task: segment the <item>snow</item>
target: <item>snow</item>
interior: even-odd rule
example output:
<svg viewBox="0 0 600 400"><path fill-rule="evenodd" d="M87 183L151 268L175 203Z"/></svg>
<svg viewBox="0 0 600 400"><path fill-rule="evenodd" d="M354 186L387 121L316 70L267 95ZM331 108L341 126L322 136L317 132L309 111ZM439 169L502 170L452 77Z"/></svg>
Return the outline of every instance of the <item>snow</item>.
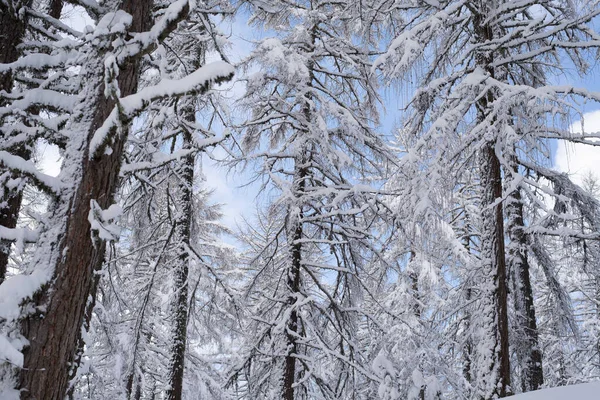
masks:
<svg viewBox="0 0 600 400"><path fill-rule="evenodd" d="M93 36L109 35L110 34L120 32L125 32L127 27L131 25L132 21L132 16L126 12L122 10L118 10L115 12L106 13L98 23L96 28L93 33Z"/></svg>
<svg viewBox="0 0 600 400"><path fill-rule="evenodd" d="M0 354L8 361L12 364L22 368L23 365L23 354L16 349L8 340L7 338L0 334Z"/></svg>
<svg viewBox="0 0 600 400"><path fill-rule="evenodd" d="M108 209L104 210L101 208L95 200L91 200L90 205L90 210L88 216L88 220L91 226L91 230L92 232L96 231L98 235L102 240L111 241L117 240L120 234L120 227L113 223L123 212L122 208L116 204L111 205Z"/></svg>
<svg viewBox="0 0 600 400"><path fill-rule="evenodd" d="M37 231L33 231L29 229L25 228L9 228L0 225L0 239L4 240L15 241L20 241L35 242L38 238L39 235Z"/></svg>
<svg viewBox="0 0 600 400"><path fill-rule="evenodd" d="M554 157L556 168L561 171L569 173L575 183L581 184L586 174L591 173L597 177L600 177L600 147L592 146L584 144L570 144L563 141L559 141L555 150ZM574 134L581 135L600 132L600 111L594 111L583 115L582 121L577 121L570 127L570 131Z"/></svg>
<svg viewBox="0 0 600 400"><path fill-rule="evenodd" d="M20 305L23 299L31 298L36 291L51 278L51 272L46 268L41 268L34 270L30 275L15 275L5 280L0 286L0 318L10 321L17 319L20 315ZM0 357L7 357L3 349L0 353Z"/></svg>
<svg viewBox="0 0 600 400"><path fill-rule="evenodd" d="M139 112L144 109L147 104L161 98L178 96L199 91L207 87L211 83L232 76L234 72L234 67L227 63L222 61L217 61L204 66L183 78L178 80L164 79L157 84L143 89L134 94L124 97L119 100L119 108L115 107L104 123L95 133L90 143L90 156L93 157L106 141L114 127L118 127L121 123L123 119L129 119L135 116Z"/></svg>
<svg viewBox="0 0 600 400"><path fill-rule="evenodd" d="M42 105L61 110L72 112L76 102L75 96L65 95L52 90L42 89L37 88L27 90L21 99L15 100L11 103L10 107L6 107L0 108L0 115L9 113L14 110L25 110L34 106L38 106Z"/></svg>
<svg viewBox="0 0 600 400"><path fill-rule="evenodd" d="M62 189L63 185L60 179L39 172L37 168L33 162L11 154L5 151L0 151L0 162L10 169L18 170L25 174L30 176L36 180L40 184L44 186L49 190L57 194Z"/></svg>
<svg viewBox="0 0 600 400"><path fill-rule="evenodd" d="M13 70L23 69L27 68L39 70L49 67L59 67L68 61L70 61L76 56L76 52L62 52L56 55L50 55L35 53L37 54L31 54L20 58L16 61L12 63L2 64L0 62L0 72L5 72Z"/></svg>
<svg viewBox="0 0 600 400"><path fill-rule="evenodd" d="M514 396L509 398L515 400L595 400L600 398L600 381L590 383L540 390Z"/></svg>

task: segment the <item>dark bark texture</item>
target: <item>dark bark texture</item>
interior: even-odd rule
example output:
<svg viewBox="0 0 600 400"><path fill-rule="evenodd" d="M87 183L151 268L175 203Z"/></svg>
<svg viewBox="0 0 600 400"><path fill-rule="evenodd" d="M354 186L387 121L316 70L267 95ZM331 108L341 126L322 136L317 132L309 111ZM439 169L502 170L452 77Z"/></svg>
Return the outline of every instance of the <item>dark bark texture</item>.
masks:
<svg viewBox="0 0 600 400"><path fill-rule="evenodd" d="M302 256L302 247L301 240L303 236L302 211L301 205L297 215L292 217L296 219L290 228L291 238L290 236L291 250L291 263L288 273L286 282L289 293L288 302L288 307L294 307L297 300L297 295L300 291L301 279L300 281ZM298 345L297 341L299 324L299 316L295 307L291 312L287 325L287 352L284 363L283 386L283 394L282 398L285 400L295 400L293 383L294 385L296 374L296 354L298 354ZM304 160L301 158L296 160L294 188L298 197L301 196L305 189L307 176L308 172L304 164Z"/></svg>
<svg viewBox="0 0 600 400"><path fill-rule="evenodd" d="M489 243L483 243L485 255L491 257L492 273L494 285L494 303L496 308L497 332L495 351L497 352L498 374L497 395L502 398L510 394L510 373L508 315L508 299L507 274L504 239L503 207L500 201L502 194L502 184L499 160L495 152L493 143L485 147L481 158L482 166L482 173L483 206L487 208L495 202L499 203L488 210L484 211L484 223L483 229L488 230L485 236Z"/></svg>
<svg viewBox="0 0 600 400"><path fill-rule="evenodd" d="M87 149L82 160L81 178L72 201L64 235L60 240L58 251L63 255L56 263L53 280L39 292L34 300L37 304L45 306L45 311L31 316L22 322L22 332L31 343L24 351L24 365L19 378L22 399L63 399L68 389L69 378L77 367L74 363L88 301L93 294L94 272L100 268L104 260L105 244L100 240L92 241L88 216L92 198L104 209L111 205L117 185L125 137L115 134L111 154L103 154L90 160ZM133 16L132 32L148 31L151 26L151 14L152 0L125 0L121 8ZM140 59L130 59L126 65L121 66L118 81L122 97L137 91ZM99 89L91 127L87 133L88 141L108 116L115 105L115 100L103 97L103 91Z"/></svg>
<svg viewBox="0 0 600 400"><path fill-rule="evenodd" d="M496 314L488 316L489 320L495 322L496 326L486 328L491 337L485 339L493 341L493 353L491 362L492 374L497 381L493 382L494 392L488 394L489 398L498 397L505 397L511 394L510 390L511 380L508 326L508 297L506 260L504 238L504 227L502 199L502 178L500 161L496 152L496 139L486 141L480 152L479 163L481 189L482 213L482 257L488 265L485 272L491 274L483 279L493 279L493 291L483 295L492 295L491 301L496 310L484 310ZM471 8L473 14L475 40L480 43L491 42L495 37L495 27L491 25L489 17L493 11L494 2L479 0L476 7ZM487 117L494 100L494 93L489 88L483 97L477 102L478 120L483 122ZM481 52L476 59L477 64L482 68L492 77L497 77L497 72L492 66L495 54L488 52ZM493 370L497 370L497 374L493 374ZM496 129L492 125L489 129Z"/></svg>
<svg viewBox="0 0 600 400"><path fill-rule="evenodd" d="M179 199L181 208L176 222L177 226L177 236L181 244L180 254L174 272L174 283L175 299L173 305L174 320L175 324L172 344L169 376L170 384L166 394L167 400L181 400L183 396L183 384L187 336L188 312L188 298L189 288L188 281L190 256L189 251L186 247L190 246L191 234L191 226L193 207L193 192L195 156L191 154L183 158L180 176L181 180L177 186L177 191L176 195ZM192 137L189 131L183 130L183 148L189 148L192 144ZM191 123L195 120L195 113L192 108L189 112Z"/></svg>
<svg viewBox="0 0 600 400"><path fill-rule="evenodd" d="M533 291L530 278L530 266L528 260L528 242L525 232L523 204L520 191L517 189L509 195L506 207L507 221L507 231L510 241L508 249L508 265L513 283L517 326L515 330L517 354L523 371L522 382L522 391L525 392L540 389L543 383L542 353L539 347L539 337L535 310L533 300ZM518 173L518 167L513 156L513 172Z"/></svg>

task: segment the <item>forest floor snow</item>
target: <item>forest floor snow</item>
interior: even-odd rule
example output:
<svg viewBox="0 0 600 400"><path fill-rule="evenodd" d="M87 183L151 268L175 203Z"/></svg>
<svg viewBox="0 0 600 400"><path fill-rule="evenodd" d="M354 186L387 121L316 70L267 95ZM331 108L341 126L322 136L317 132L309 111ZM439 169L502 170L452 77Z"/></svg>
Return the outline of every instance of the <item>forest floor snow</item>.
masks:
<svg viewBox="0 0 600 400"><path fill-rule="evenodd" d="M596 400L600 399L600 381L588 383L540 390L517 395L509 398L512 400Z"/></svg>

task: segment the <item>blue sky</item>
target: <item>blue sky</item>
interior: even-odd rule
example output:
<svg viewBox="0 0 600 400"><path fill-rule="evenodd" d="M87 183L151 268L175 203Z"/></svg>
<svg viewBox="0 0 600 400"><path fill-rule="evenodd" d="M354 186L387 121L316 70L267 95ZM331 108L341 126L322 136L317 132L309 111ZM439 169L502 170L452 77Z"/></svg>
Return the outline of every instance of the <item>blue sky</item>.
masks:
<svg viewBox="0 0 600 400"><path fill-rule="evenodd" d="M223 204L224 218L223 222L231 228L235 228L237 223L242 223L243 217L250 218L254 215L257 202L257 185L244 186L253 172L230 171L216 164L204 156L200 170L204 177L206 186L214 189L213 201ZM553 146L555 162L557 169L575 174L575 180L579 182L584 172L591 169L600 179L600 148L578 145L566 147L561 144ZM253 49L253 42L270 34L248 26L244 17L238 17L235 21L220 23L220 30L229 37L232 46L227 50L232 62L237 63ZM397 121L398 109L412 97L412 88L407 85L403 87L396 85L383 89L384 106L387 112L382 119L381 134L392 135ZM583 87L593 91L600 91L600 68L594 59L590 73L582 79L574 70L568 70L558 79L557 83ZM38 157L44 170L51 175L58 174L60 159L56 148L42 144L38 148ZM74 6L67 5L63 17L64 21L76 29L81 29L92 21ZM600 111L600 105L589 103L582 106L583 111L587 113L585 121L586 131L600 131ZM234 100L243 94L244 86L239 82L233 82L222 88L227 90L226 95ZM224 158L224 153L220 150L215 150L214 154L215 158ZM577 122L573 125L577 129Z"/></svg>
<svg viewBox="0 0 600 400"><path fill-rule="evenodd" d="M204 172L206 179L206 184L215 188L215 201L225 205L224 210L226 214L224 223L235 229L235 223L242 223L242 217L251 218L254 214L257 201L257 185L242 187L252 172L241 172L229 173L210 162L204 162ZM562 171L574 174L574 180L579 183L584 173L588 170L594 172L600 179L600 148L580 145L566 147L562 144L553 143L552 147L554 158L555 167ZM253 42L269 35L247 25L246 21L239 18L232 23L224 24L221 28L226 33L230 33L230 39L232 46L229 52L232 56L232 61L237 62L253 49ZM382 124L380 132L385 135L393 135L397 122L398 111L412 96L414 88L407 85L401 87L396 83L387 88L382 88L382 93L386 114L382 114ZM589 74L582 79L574 69L567 69L564 74L557 80L556 84L567 84L588 89L594 91L600 91L600 67L595 60ZM600 131L600 112L593 113L600 109L600 105L590 103L582 106L582 110L587 113L585 126L587 131ZM244 88L242 84L230 84L232 89L230 95L232 99L242 95Z"/></svg>

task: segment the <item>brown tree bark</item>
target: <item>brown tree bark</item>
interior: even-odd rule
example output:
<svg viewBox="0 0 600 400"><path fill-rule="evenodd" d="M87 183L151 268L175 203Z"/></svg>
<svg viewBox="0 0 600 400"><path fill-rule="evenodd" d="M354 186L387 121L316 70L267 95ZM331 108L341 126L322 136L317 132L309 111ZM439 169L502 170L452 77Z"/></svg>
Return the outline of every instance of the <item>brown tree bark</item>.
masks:
<svg viewBox="0 0 600 400"><path fill-rule="evenodd" d="M479 162L482 210L482 225L481 250L484 267L484 279L492 279L492 291L484 291L483 296L492 296L485 300L491 302L493 308L482 312L491 314L484 317L497 326L484 327L489 337L484 340L492 340L491 376L495 376L496 382L491 382L490 387L494 388L492 393L486 394L491 398L495 396L504 397L512 394L510 390L511 380L508 326L508 297L506 261L504 239L504 227L502 199L502 179L500 161L496 153L496 138L486 142L480 151ZM480 0L470 9L473 13L475 40L479 43L491 42L495 37L495 27L491 25L489 17L492 13L495 3L487 0ZM489 88L483 97L477 103L478 120L480 123L488 118L489 108L494 102L494 95ZM476 63L492 77L496 77L497 71L492 66L494 54L490 52L480 52L476 58ZM484 286L490 283L483 282Z"/></svg>
<svg viewBox="0 0 600 400"><path fill-rule="evenodd" d="M302 212L302 206L300 205L297 210L291 210L290 216L298 212L292 218L298 219L290 226L291 260L291 264L288 272L286 281L287 289L290 294L288 298L288 307L293 307L298 300L296 295L300 293L301 279L302 245L301 240L303 236ZM297 340L299 324L299 319L297 310L293 309L291 313L286 327L287 333L287 352L284 363L283 386L283 394L282 398L285 400L294 400L294 385L296 374L296 354L298 354L298 347ZM294 186L294 191L299 197L305 190L308 172L306 165L306 154L303 154L300 158L295 161Z"/></svg>
<svg viewBox="0 0 600 400"><path fill-rule="evenodd" d="M191 234L191 224L193 209L193 191L195 157L193 153L183 158L183 167L180 173L181 181L178 186L176 195L179 199L181 206L180 214L177 221L177 237L181 242L180 253L174 274L174 280L173 285L176 292L173 310L175 321L173 340L171 355L169 378L170 384L166 394L167 400L181 400L183 396L183 384L187 336L188 312L188 296L189 288L188 281L190 256L186 246L190 246ZM189 149L192 145L192 137L189 131L184 130L182 146ZM195 120L195 110L191 109L189 113L189 118L193 123Z"/></svg>
<svg viewBox="0 0 600 400"><path fill-rule="evenodd" d="M22 399L61 399L65 396L73 369L78 367L73 364L89 297L93 294L94 271L99 269L104 260L105 246L103 241L92 241L88 219L91 200L95 200L104 210L111 205L117 185L125 137L115 135L111 153L89 159L88 148L84 152L81 168L81 178L72 201L64 235L59 241L57 250L62 256L57 260L53 279L35 297L36 304L44 305L45 311L30 316L22 322L22 333L30 342L24 352L24 366L19 377ZM131 31L136 32L147 31L151 26L151 14L152 0L125 0L121 8L133 16ZM120 70L118 81L122 97L137 91L140 59L130 59ZM115 101L104 97L102 88L97 88L97 108L93 111L92 124L87 134L88 142L110 113L115 105Z"/></svg>
<svg viewBox="0 0 600 400"><path fill-rule="evenodd" d="M508 315L508 300L507 273L505 253L504 236L503 208L500 200L502 196L502 181L500 163L494 148L496 143L489 143L482 151L480 160L482 176L481 175L483 216L483 227L485 231L482 238L482 251L483 257L490 257L491 269L494 291L492 300L495 307L495 318L497 322L496 331L493 335L495 356L494 362L499 364L493 367L498 369L496 389L496 394L500 397L505 397L510 394L510 373ZM491 207L496 202L495 206Z"/></svg>
<svg viewBox="0 0 600 400"><path fill-rule="evenodd" d="M304 204L296 204L294 209L290 208L286 222L291 254L290 267L287 273L286 284L289 295L287 302L290 308L298 301L297 295L301 292L302 239L304 234L303 218L304 214ZM291 313L287 325L287 352L284 362L282 396L283 400L295 400L295 390L293 386L296 376L296 356L299 350L297 337L301 336L298 311L294 308ZM307 181L310 177L309 163L312 157L310 143L304 142L298 156L294 159L293 192L298 200L305 193ZM306 66L309 72L307 86L312 87L315 78L314 74L315 62L310 58ZM309 95L302 107L304 116L307 122L311 121L311 95ZM309 53L314 47L317 35L317 27L313 26L311 30L311 49L306 49ZM301 134L308 134L307 130Z"/></svg>
<svg viewBox="0 0 600 400"><path fill-rule="evenodd" d="M25 33L26 27L26 21L22 18L18 16L18 11L17 7L27 6L31 6L31 0L25 1L8 1L14 6L9 8L4 2L0 2L0 63L10 63L15 61L19 58L20 53L17 47L21 42ZM13 84L13 78L10 72L4 73L0 71L0 90L11 92Z"/></svg>
<svg viewBox="0 0 600 400"><path fill-rule="evenodd" d="M470 334L466 339L462 350L463 352L463 376L467 382L472 383L472 375L473 345L473 341ZM467 288L465 292L465 300L467 304L471 302L472 298L472 288ZM470 329L471 325L471 315L468 311L465 317L467 329Z"/></svg>

